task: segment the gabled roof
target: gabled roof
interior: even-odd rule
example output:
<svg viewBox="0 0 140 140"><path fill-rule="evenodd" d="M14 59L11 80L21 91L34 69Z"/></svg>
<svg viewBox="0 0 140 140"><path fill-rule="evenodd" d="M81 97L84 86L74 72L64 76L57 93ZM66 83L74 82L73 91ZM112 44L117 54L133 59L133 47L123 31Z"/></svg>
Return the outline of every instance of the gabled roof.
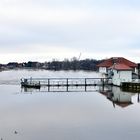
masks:
<svg viewBox="0 0 140 140"><path fill-rule="evenodd" d="M115 102L113 103L123 108L128 107L128 106L134 104L131 102Z"/></svg>
<svg viewBox="0 0 140 140"><path fill-rule="evenodd" d="M128 66L133 68L138 66L137 65L137 64L126 59L122 57L112 57L112 58L104 60L104 61L97 65L97 67L108 67L106 68L110 67L115 63L124 64Z"/></svg>
<svg viewBox="0 0 140 140"><path fill-rule="evenodd" d="M128 70L132 71L133 69L130 67L124 64L115 64L110 67L109 68L109 69L122 70Z"/></svg>

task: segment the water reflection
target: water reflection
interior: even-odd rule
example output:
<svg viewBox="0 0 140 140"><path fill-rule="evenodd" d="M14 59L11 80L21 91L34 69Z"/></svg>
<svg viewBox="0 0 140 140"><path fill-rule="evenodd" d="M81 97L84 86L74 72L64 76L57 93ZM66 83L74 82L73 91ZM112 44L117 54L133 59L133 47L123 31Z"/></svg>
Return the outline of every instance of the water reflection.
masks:
<svg viewBox="0 0 140 140"><path fill-rule="evenodd" d="M21 92L26 93L43 92L92 92L99 91L99 86L49 86L51 87L46 86L42 86L42 87L38 89L36 88L21 87Z"/></svg>
<svg viewBox="0 0 140 140"><path fill-rule="evenodd" d="M137 93L126 92L122 91L119 87L111 86L107 87L100 87L100 88L99 92L103 95L106 96L107 99L112 102L114 109L116 106L116 105L121 107L124 108L129 106L133 104L132 100L132 96L133 96ZM140 102L139 93L136 94L138 94L137 99L138 102Z"/></svg>
<svg viewBox="0 0 140 140"><path fill-rule="evenodd" d="M74 87L69 87L69 90L67 90L65 86L63 87L51 87L48 91L48 87L46 87L42 88L42 87L39 89L33 88L29 88L23 87L21 88L21 92L28 94L29 93L31 94L37 92L46 92L44 93L49 92L55 92L59 93L63 92L65 93L70 92L98 92L103 95L110 101L111 101L114 108L116 107L116 105L121 107L124 108L125 108L135 103L132 101L132 97L135 95L138 95L134 97L137 97L137 101L139 104L140 100L140 95L139 95L140 93L135 93L123 91L118 87L114 86L106 86L108 87L100 86L88 86L86 91L85 91L85 87L84 86Z"/></svg>
<svg viewBox="0 0 140 140"><path fill-rule="evenodd" d="M46 88L36 89L27 89L27 93L34 93L32 94L21 94L21 89L19 83L13 85L13 81L17 81L22 77L30 76L33 77L86 77L95 77L93 72L89 73L81 72L62 72L40 71L30 71L24 70L22 71L7 71L0 73L0 135L0 139L7 140L73 140L120 140L124 139L131 140L139 140L140 121L139 117L140 113L139 109L140 105L136 102L140 101L138 94L129 93L120 91L120 89L116 87L109 88L109 87L102 88L96 87L87 88L87 92L86 93L84 87L73 88L69 89L74 92L66 92L66 88L52 88L49 93ZM129 95L127 98L133 103L124 109L118 108L114 109L111 103L117 107L118 102L122 101L121 97L124 97L120 93L125 94L125 98L128 93ZM60 91L55 93L51 90ZM92 88L96 90L95 91L91 91Z"/></svg>
<svg viewBox="0 0 140 140"><path fill-rule="evenodd" d="M138 93L138 96L137 101L140 102L140 98L139 95L140 93Z"/></svg>
<svg viewBox="0 0 140 140"><path fill-rule="evenodd" d="M38 91L40 91L40 89L34 88L21 87L21 92L28 93L32 93Z"/></svg>

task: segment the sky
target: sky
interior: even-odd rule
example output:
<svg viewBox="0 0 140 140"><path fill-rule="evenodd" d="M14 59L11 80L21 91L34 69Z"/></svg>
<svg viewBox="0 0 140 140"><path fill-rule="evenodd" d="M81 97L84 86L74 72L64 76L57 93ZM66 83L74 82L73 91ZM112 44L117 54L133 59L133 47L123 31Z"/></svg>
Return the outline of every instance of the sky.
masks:
<svg viewBox="0 0 140 140"><path fill-rule="evenodd" d="M78 58L81 53L80 59L86 59L84 58L95 59L103 59L113 57L124 57L138 63L140 60L140 1L138 0L0 0L0 63L34 61L41 61L39 62L51 61L52 59L63 60L66 58L71 59L74 57Z"/></svg>

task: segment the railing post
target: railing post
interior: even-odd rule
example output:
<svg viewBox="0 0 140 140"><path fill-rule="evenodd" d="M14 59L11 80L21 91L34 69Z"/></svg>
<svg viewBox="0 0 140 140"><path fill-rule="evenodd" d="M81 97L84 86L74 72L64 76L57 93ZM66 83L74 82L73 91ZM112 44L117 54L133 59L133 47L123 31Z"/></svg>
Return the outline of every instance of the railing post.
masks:
<svg viewBox="0 0 140 140"><path fill-rule="evenodd" d="M48 91L50 91L50 79L48 79Z"/></svg>
<svg viewBox="0 0 140 140"><path fill-rule="evenodd" d="M67 91L68 93L68 88L69 84L68 77L66 80L66 85Z"/></svg>
<svg viewBox="0 0 140 140"><path fill-rule="evenodd" d="M85 77L85 91L87 91L87 79Z"/></svg>
<svg viewBox="0 0 140 140"><path fill-rule="evenodd" d="M140 101L140 97L139 96L140 92L139 94L138 92L138 99L137 100L139 104Z"/></svg>
<svg viewBox="0 0 140 140"><path fill-rule="evenodd" d="M104 86L104 78L99 79L101 80L101 86L105 87Z"/></svg>

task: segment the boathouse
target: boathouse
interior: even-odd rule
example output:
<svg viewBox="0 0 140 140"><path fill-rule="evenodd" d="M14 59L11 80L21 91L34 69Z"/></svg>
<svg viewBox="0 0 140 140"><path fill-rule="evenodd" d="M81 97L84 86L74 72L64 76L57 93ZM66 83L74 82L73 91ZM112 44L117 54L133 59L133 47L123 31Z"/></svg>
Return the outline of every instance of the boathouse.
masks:
<svg viewBox="0 0 140 140"><path fill-rule="evenodd" d="M134 73L138 73L137 67L139 66L135 63L125 58L121 57L112 57L110 58L105 60L96 66L99 68L99 72L102 73L103 73L107 74L108 72L108 68L109 68L115 64L123 64L131 68L132 68Z"/></svg>
<svg viewBox="0 0 140 140"><path fill-rule="evenodd" d="M121 86L122 82L132 82L133 77L135 77L132 75L137 75L138 71L137 68L137 64L126 59L122 57L113 57L104 61L98 65L96 66L99 68L99 72L102 73L107 74L105 75L109 78L112 78L112 81L113 85L120 86Z"/></svg>
<svg viewBox="0 0 140 140"><path fill-rule="evenodd" d="M130 67L124 64L121 64L117 63L119 64L115 64L109 68L108 69L108 74L111 79L112 77L112 81L113 85L120 86L122 82L132 82L132 75L133 69Z"/></svg>

